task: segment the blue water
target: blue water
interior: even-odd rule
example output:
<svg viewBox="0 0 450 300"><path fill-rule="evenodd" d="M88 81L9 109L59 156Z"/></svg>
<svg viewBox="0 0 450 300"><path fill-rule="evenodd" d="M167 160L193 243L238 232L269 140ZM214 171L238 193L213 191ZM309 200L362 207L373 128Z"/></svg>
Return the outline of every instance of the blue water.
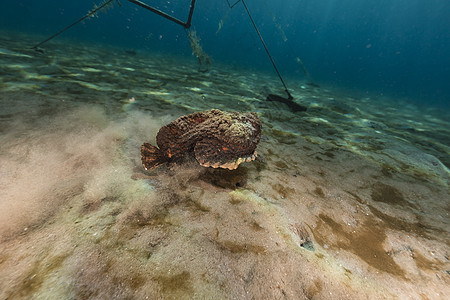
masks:
<svg viewBox="0 0 450 300"><path fill-rule="evenodd" d="M305 81L305 77L295 58L300 57L316 83L326 86L330 85L372 95L391 96L406 99L417 104L450 107L450 1L446 0L291 0L278 1L260 0L245 0L283 76ZM190 56L191 52L184 28L124 0L120 0L122 5L74 27L58 38L68 38L87 43L101 43L119 45L132 49L168 52L175 55ZM238 3L230 12L226 0L198 0L193 19L193 27L201 39L202 46L215 61L269 72L273 71L259 40L241 3ZM15 30L38 35L37 40L50 35L81 17L93 7L93 1L13 0L2 0L0 4L0 29ZM189 0L170 1L146 0L145 2L185 20L189 9ZM218 33L219 22L224 19L223 26Z"/></svg>

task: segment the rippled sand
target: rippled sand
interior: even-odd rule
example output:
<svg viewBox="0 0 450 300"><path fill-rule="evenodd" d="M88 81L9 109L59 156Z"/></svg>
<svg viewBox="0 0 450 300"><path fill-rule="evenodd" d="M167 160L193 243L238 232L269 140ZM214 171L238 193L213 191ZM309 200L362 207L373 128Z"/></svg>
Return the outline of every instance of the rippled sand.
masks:
<svg viewBox="0 0 450 300"><path fill-rule="evenodd" d="M282 94L276 76L215 64L209 73L197 73L194 58L178 58L118 49L60 42L48 43L43 54L26 49L38 41L30 37L3 33L1 38L0 61L0 299L382 299L444 299L450 292L449 233L450 125L444 111L411 105L403 100L356 97L324 87L315 88L289 78L288 83L297 102L308 107L308 112L292 113L283 104L265 102L267 92ZM210 108L257 112L263 121L263 137L258 147L259 161L243 164L236 171L205 169L193 163L145 172L140 163L139 147L144 141L153 142L159 128L181 115Z"/></svg>

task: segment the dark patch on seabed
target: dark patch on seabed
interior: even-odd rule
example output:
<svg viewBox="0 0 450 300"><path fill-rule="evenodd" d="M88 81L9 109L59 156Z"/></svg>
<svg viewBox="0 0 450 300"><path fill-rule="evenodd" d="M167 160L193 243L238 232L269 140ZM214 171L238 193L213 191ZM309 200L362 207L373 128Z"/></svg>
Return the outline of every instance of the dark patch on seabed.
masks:
<svg viewBox="0 0 450 300"><path fill-rule="evenodd" d="M403 298L443 299L450 293L449 230L449 149L450 124L444 113L431 107L420 108L396 99L356 98L329 89L309 86L292 78L286 78L296 102L309 108L306 112L291 112L284 104L265 101L267 91L283 93L274 75L234 69L226 65L213 64L209 72L199 73L193 59L136 51L131 58L126 49L77 44L63 40L47 43L43 53L28 50L40 38L2 31L0 54L0 299L44 298L123 299L188 299L192 298L225 299L362 299ZM153 143L159 128L182 115L210 109L256 111L264 124L257 160L241 164L235 171L200 167L195 160L145 172L141 166L139 149L143 142Z"/></svg>

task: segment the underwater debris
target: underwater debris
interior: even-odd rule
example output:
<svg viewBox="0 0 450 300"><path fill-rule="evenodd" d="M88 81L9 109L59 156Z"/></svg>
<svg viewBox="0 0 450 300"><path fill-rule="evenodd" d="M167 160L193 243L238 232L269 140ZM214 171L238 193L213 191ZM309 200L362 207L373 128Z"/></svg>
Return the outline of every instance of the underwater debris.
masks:
<svg viewBox="0 0 450 300"><path fill-rule="evenodd" d="M101 12L105 13L111 9L114 8L114 0L104 0L103 2L98 5L96 4L95 3L93 9L88 11L86 20L87 19L96 18L98 18L98 13ZM120 5L120 1L116 0L119 5Z"/></svg>
<svg viewBox="0 0 450 300"><path fill-rule="evenodd" d="M287 42L288 39L284 31L281 26L277 21L275 16L272 13L272 20L275 26L279 32L284 42Z"/></svg>
<svg viewBox="0 0 450 300"><path fill-rule="evenodd" d="M229 15L229 13L231 10L230 8L226 13L224 17L219 21L218 28L215 34L218 35L218 34L221 30L222 29L225 22Z"/></svg>
<svg viewBox="0 0 450 300"><path fill-rule="evenodd" d="M145 142L141 147L141 159L145 170L151 170L167 162L175 162L182 161L187 155L192 154L200 165L213 168L236 169L240 163L254 160L257 155L255 149L260 140L262 124L256 113L240 113L236 112L230 113L215 109L205 112L199 112L183 116L163 127L159 131L156 138L158 147Z"/></svg>
<svg viewBox="0 0 450 300"><path fill-rule="evenodd" d="M273 94L269 94L266 99L268 101L276 102L280 102L286 104L289 109L294 112L302 112L307 110L307 107L306 107L295 102L290 98L284 98L280 96Z"/></svg>
<svg viewBox="0 0 450 300"><path fill-rule="evenodd" d="M297 224L291 225L291 231L300 239L298 240L300 247L301 247L311 251L314 251L314 246L309 233L305 227L304 225L296 223Z"/></svg>
<svg viewBox="0 0 450 300"><path fill-rule="evenodd" d="M211 63L211 58L205 53L203 49L199 43L200 40L194 30L190 30L188 35L190 43L190 45L192 49L192 54L196 56L198 60L199 66L198 72L206 72L209 70Z"/></svg>

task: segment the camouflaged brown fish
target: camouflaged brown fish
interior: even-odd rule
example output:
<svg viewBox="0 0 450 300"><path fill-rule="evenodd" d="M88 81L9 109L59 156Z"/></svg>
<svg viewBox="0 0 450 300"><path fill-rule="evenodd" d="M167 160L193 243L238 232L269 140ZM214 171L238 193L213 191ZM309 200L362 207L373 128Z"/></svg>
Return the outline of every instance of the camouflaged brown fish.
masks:
<svg viewBox="0 0 450 300"><path fill-rule="evenodd" d="M214 109L213 110L182 116L159 130L156 139L158 147L145 142L141 147L141 157L143 165L146 170L151 170L167 162L175 162L180 161L188 155L193 155L200 165L213 168L236 169L240 163L254 160L257 155L255 150L260 140L262 124L256 113L241 113L235 112L229 113Z"/></svg>

